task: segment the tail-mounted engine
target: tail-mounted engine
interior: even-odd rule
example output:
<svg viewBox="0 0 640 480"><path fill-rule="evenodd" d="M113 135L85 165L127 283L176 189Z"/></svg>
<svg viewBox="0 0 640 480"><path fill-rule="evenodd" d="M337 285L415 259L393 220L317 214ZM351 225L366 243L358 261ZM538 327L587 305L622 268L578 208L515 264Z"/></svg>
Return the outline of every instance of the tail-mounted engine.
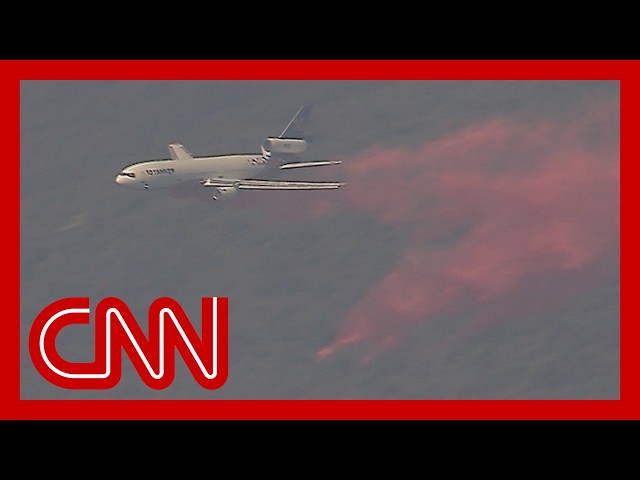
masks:
<svg viewBox="0 0 640 480"><path fill-rule="evenodd" d="M266 151L273 153L298 154L303 153L306 149L307 143L304 139L269 137L264 141L263 146Z"/></svg>

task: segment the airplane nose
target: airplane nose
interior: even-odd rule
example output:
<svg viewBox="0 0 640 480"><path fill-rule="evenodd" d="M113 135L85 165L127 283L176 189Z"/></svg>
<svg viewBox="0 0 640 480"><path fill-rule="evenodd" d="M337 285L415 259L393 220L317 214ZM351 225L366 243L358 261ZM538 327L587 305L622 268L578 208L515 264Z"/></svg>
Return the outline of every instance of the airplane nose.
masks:
<svg viewBox="0 0 640 480"><path fill-rule="evenodd" d="M119 175L118 174L115 178L115 182L119 185L123 184L122 183L122 177Z"/></svg>

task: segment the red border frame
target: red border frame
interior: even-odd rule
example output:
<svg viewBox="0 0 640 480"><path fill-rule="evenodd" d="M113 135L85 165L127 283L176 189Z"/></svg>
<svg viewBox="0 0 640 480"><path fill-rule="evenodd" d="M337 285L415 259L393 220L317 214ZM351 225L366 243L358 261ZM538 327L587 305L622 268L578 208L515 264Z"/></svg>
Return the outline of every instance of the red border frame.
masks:
<svg viewBox="0 0 640 480"><path fill-rule="evenodd" d="M4 322L4 348L0 348L0 357L4 379L0 419L640 419L637 372L639 358L637 344L639 325L633 318L633 307L629 301L630 270L636 259L628 245L636 244L633 231L628 228L621 238L621 249L627 266L621 269L621 385L620 400L248 400L20 400L20 328L19 261L20 241L20 182L14 181L4 184L10 207L4 212L14 234L8 240L11 251L6 257L5 275L9 279L10 307ZM630 60L524 61L394 60L255 60L167 61L163 60L31 61L2 61L3 132L11 139L6 146L10 159L6 163L13 179L20 179L20 80L391 80L619 80L621 95L621 155L626 181L621 180L621 212L629 211L632 200L628 186L639 155L637 142L633 142L640 95L638 80L640 61Z"/></svg>

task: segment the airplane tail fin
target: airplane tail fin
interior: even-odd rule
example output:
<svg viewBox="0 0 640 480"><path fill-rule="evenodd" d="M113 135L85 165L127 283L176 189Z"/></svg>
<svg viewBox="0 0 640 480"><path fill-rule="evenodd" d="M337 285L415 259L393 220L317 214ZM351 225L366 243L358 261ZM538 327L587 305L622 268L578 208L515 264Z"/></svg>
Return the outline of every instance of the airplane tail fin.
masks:
<svg viewBox="0 0 640 480"><path fill-rule="evenodd" d="M180 143L173 143L168 146L172 160L181 160L179 161L190 160L194 158L189 151Z"/></svg>
<svg viewBox="0 0 640 480"><path fill-rule="evenodd" d="M278 137L279 138L293 138L302 139L304 136L304 128L310 115L312 107L311 105L303 105L290 121Z"/></svg>

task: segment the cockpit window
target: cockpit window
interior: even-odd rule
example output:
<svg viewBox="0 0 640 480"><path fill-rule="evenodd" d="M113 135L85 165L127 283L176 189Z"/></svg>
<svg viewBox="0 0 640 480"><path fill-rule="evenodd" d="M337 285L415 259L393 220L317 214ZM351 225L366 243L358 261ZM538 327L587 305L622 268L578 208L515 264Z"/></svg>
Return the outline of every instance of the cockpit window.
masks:
<svg viewBox="0 0 640 480"><path fill-rule="evenodd" d="M129 172L123 172L125 171L119 173L121 174L118 175L126 176L131 178L135 178L135 173Z"/></svg>

